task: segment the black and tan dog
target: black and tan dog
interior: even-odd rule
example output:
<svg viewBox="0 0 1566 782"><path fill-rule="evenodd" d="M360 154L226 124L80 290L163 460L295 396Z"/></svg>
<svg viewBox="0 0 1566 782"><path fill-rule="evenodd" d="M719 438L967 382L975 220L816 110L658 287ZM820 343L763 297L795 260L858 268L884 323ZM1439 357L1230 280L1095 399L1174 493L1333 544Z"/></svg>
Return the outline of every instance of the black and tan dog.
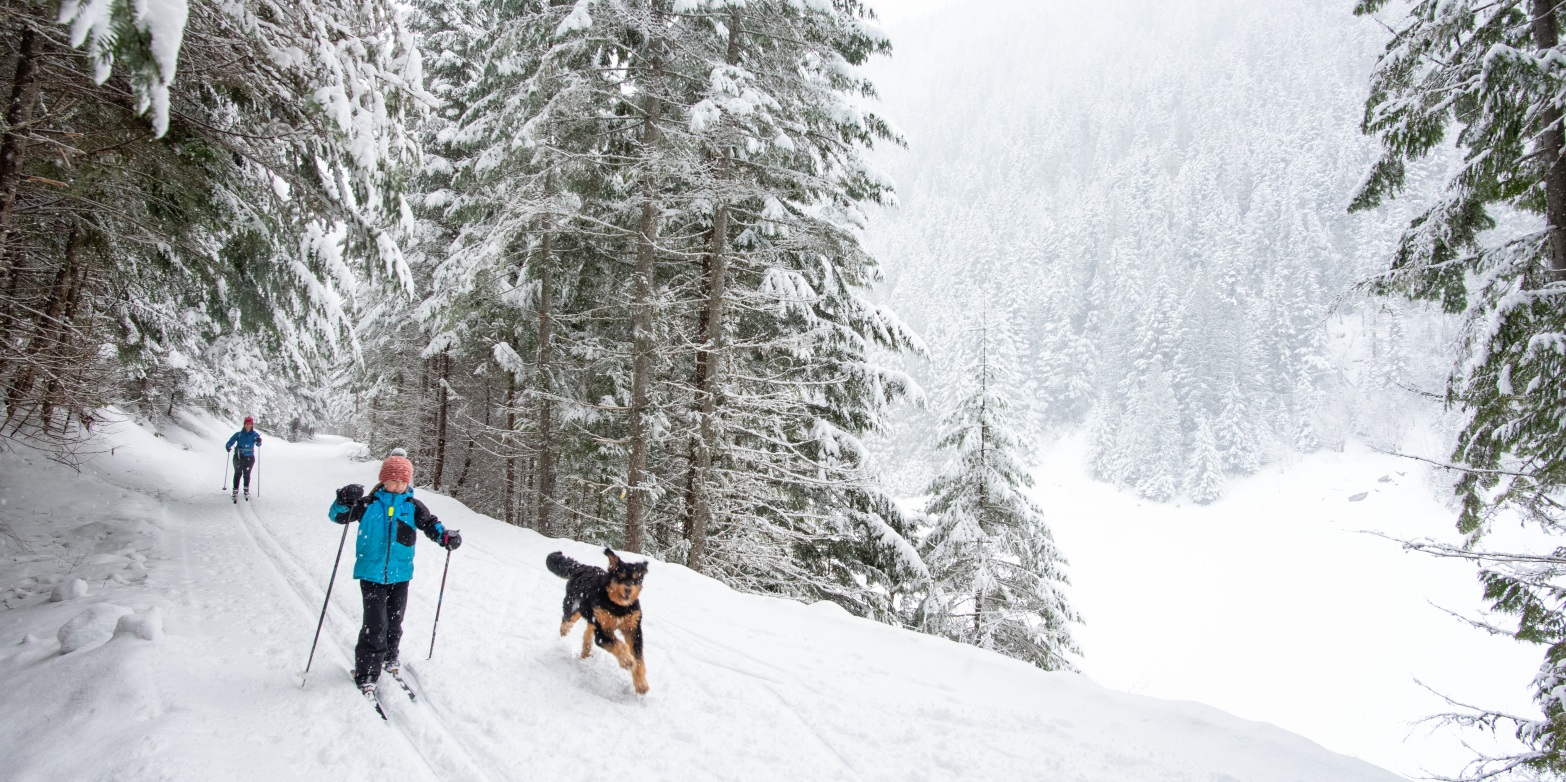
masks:
<svg viewBox="0 0 1566 782"><path fill-rule="evenodd" d="M580 617L586 620L581 657L590 657L593 642L615 656L621 667L631 671L636 692L644 695L648 690L643 654L642 615L638 595L648 568L647 563L624 563L611 548L603 550L608 559L609 570L580 563L558 552L548 554L545 565L553 573L567 580L560 636L565 637ZM614 636L617 629L621 638Z"/></svg>

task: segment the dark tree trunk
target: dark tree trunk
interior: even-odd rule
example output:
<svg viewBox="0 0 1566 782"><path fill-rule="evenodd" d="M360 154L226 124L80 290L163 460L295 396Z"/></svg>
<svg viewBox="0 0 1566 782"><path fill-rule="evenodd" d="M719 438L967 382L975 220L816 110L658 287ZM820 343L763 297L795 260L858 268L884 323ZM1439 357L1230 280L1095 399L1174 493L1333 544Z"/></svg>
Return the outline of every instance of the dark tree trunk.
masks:
<svg viewBox="0 0 1566 782"><path fill-rule="evenodd" d="M523 524L537 531L536 516L532 513L535 508L536 489L535 485L536 469L536 457L530 457L527 462L527 471L525 487L524 509L528 512Z"/></svg>
<svg viewBox="0 0 1566 782"><path fill-rule="evenodd" d="M516 421L515 406L517 391L515 374L508 372L509 380L507 398L506 432L503 438L503 451L505 455L505 492L504 497L506 524L517 525L515 514L516 455L513 443Z"/></svg>
<svg viewBox="0 0 1566 782"><path fill-rule="evenodd" d="M457 497L457 490L459 490L464 486L471 467L473 450L474 450L474 439L471 430L466 439L466 446L464 454L463 463L453 489L453 497Z"/></svg>
<svg viewBox="0 0 1566 782"><path fill-rule="evenodd" d="M539 260L540 289L538 347L538 432L539 454L537 503L536 514L538 530L546 536L550 534L552 510L555 494L555 447L552 426L553 390L550 369L552 365L552 268L553 264L552 243L553 216L546 218L546 226L542 236ZM554 179L552 172L547 178L546 189L552 191Z"/></svg>
<svg viewBox="0 0 1566 782"><path fill-rule="evenodd" d="M40 55L40 38L29 24L24 28L21 36L12 92L5 114L6 130L0 141L0 280L6 276L10 266L6 259L11 256L6 251L9 240L21 175L26 158L25 126L31 121L33 107L37 100L37 79Z"/></svg>
<svg viewBox="0 0 1566 782"><path fill-rule="evenodd" d="M1550 280L1566 280L1566 162L1562 156L1566 141L1563 137L1561 108L1551 105L1540 111L1540 121L1543 127L1539 140L1539 148L1545 167L1546 216L1550 246ZM1556 7L1559 0L1532 0L1531 16L1534 41L1537 49L1541 51L1555 48L1560 41Z"/></svg>
<svg viewBox="0 0 1566 782"><path fill-rule="evenodd" d="M14 417L21 400L31 393L35 381L38 362L48 360L50 344L61 323L62 317L72 294L71 288L76 281L80 239L80 231L72 224L67 237L65 259L57 273L42 315L37 320L24 355L28 357L17 372L16 376L7 391L6 406L7 419Z"/></svg>
<svg viewBox="0 0 1566 782"><path fill-rule="evenodd" d="M726 291L729 206L724 193L718 192L718 204L714 213L710 250L707 263L707 300L703 319L705 328L703 346L699 349L701 376L698 391L701 407L699 442L694 454L693 497L687 566L699 573L702 568L712 516L713 493L711 470L719 437L717 426L718 391L725 320L724 296ZM739 11L731 11L727 57L728 64L734 65L738 63L740 26ZM720 189L731 178L731 149L725 146L720 154L716 173Z"/></svg>
<svg viewBox="0 0 1566 782"><path fill-rule="evenodd" d="M6 292L6 300L0 303L0 347L9 346L12 329L16 323L17 298L20 290L20 273L16 266L21 254L7 251L22 171L26 158L26 139L22 127L30 121L33 107L37 100L37 77L40 55L40 39L31 26L25 26L21 36L11 98L5 112L6 130L0 141L0 285ZM0 375L4 375L6 350L0 348Z"/></svg>
<svg viewBox="0 0 1566 782"><path fill-rule="evenodd" d="M661 139L661 103L658 96L662 74L662 37L656 34L662 23L661 5L654 3L654 35L649 42L648 87L644 93L642 109L644 113L641 160L643 166L641 216L637 250L632 322L633 352L630 427L631 451L628 466L626 520L623 547L630 552L641 553L648 506L646 488L649 450L648 411L652 369L653 333L653 280L659 223L658 174Z"/></svg>
<svg viewBox="0 0 1566 782"><path fill-rule="evenodd" d="M438 360L440 364L439 386L438 390L439 400L436 429L435 458L432 485L436 491L440 491L445 458L449 401L448 382L450 363L449 353L442 353Z"/></svg>
<svg viewBox="0 0 1566 782"><path fill-rule="evenodd" d="M75 319L83 289L87 283L91 266L71 260L67 261L77 267L60 321L55 325L57 338L53 340L53 356L60 361L69 361ZM40 422L46 433L50 430L56 403L65 401L60 398L65 389L63 382L64 373L56 371L52 376L42 396ZM167 415L172 419L172 409L181 394L177 388L171 395ZM66 421L68 427L70 413L68 408Z"/></svg>

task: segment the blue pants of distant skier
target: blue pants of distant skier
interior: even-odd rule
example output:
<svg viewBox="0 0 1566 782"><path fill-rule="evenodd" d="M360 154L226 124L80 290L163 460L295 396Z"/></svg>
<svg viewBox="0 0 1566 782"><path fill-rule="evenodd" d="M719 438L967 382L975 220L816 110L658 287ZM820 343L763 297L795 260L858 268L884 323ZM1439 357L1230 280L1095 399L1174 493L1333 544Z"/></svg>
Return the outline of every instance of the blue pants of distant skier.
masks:
<svg viewBox="0 0 1566 782"><path fill-rule="evenodd" d="M360 580L363 599L363 624L355 650L356 680L361 684L378 681L384 661L399 659L398 655L409 582L383 584L368 580Z"/></svg>
<svg viewBox="0 0 1566 782"><path fill-rule="evenodd" d="M252 454L248 455L244 454L235 454L234 459L234 469L235 467L233 487L237 491L240 485L240 480L243 476L243 486L248 491L250 480L251 469L255 463L255 456Z"/></svg>

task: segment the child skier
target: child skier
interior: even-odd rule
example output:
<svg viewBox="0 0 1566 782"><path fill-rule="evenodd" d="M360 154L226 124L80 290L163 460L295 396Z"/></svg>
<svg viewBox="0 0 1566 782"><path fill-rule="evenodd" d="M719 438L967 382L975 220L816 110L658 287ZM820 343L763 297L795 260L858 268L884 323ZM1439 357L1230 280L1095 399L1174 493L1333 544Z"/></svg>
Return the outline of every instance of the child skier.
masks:
<svg viewBox="0 0 1566 782"><path fill-rule="evenodd" d="M230 498L237 504L240 487L240 479L243 474L245 499L249 499L248 493L251 469L255 463L255 448L263 443L259 433L254 430L254 418L246 417L243 422L243 428L232 436L225 446L226 452L235 449L233 492Z"/></svg>
<svg viewBox="0 0 1566 782"><path fill-rule="evenodd" d="M379 482L366 497L362 485L355 484L342 487L328 513L332 521L341 524L358 521L360 525L356 541L356 562L353 577L360 581L363 600L363 623L355 650L354 680L366 695L372 697L382 669L396 676L399 671L399 647L408 586L412 575L416 529L449 551L457 549L462 541L459 531L446 529L412 493L413 466L402 449L395 449L380 467Z"/></svg>

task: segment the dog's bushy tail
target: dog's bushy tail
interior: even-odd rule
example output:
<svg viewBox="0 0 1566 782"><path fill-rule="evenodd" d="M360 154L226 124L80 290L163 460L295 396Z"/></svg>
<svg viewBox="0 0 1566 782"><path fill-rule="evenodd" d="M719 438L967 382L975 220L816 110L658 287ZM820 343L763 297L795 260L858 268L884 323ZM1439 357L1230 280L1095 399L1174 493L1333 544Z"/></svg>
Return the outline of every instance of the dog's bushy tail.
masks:
<svg viewBox="0 0 1566 782"><path fill-rule="evenodd" d="M581 570L589 567L557 551L550 554L546 557L546 566L550 572L562 578L568 579Z"/></svg>

